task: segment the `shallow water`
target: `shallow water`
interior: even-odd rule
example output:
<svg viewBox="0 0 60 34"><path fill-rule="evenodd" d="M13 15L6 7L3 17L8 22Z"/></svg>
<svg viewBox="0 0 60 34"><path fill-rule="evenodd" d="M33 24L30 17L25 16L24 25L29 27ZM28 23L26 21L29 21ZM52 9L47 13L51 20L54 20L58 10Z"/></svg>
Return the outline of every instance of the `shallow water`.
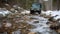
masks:
<svg viewBox="0 0 60 34"><path fill-rule="evenodd" d="M45 23L49 20L48 19L40 16L35 16L37 15L33 16L26 16L29 18L36 18L30 21L27 21L27 23L33 25L35 27L32 29L28 29L32 32L37 32L39 34L57 34L57 33L49 28L49 27L50 26ZM18 34L22 33L18 30L13 32L11 33L13 34ZM36 22L36 20L40 22L38 23L34 23L35 20ZM4 33L0 33L1 34L7 34L5 31Z"/></svg>
<svg viewBox="0 0 60 34"><path fill-rule="evenodd" d="M50 26L45 23L49 20L48 19L38 16L31 16L29 17L35 18L40 22L38 23L34 23L34 20L33 20L27 23L30 24L36 27L37 28L30 29L31 32L38 32L42 34L57 34L57 33L49 28L49 27Z"/></svg>

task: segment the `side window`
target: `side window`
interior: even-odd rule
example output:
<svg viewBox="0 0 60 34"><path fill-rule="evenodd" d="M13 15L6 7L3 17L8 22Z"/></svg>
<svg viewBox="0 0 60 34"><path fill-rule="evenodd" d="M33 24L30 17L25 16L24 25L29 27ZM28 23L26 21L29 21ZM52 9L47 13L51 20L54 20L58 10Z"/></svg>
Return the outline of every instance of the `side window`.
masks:
<svg viewBox="0 0 60 34"><path fill-rule="evenodd" d="M40 8L42 8L42 4L40 4Z"/></svg>

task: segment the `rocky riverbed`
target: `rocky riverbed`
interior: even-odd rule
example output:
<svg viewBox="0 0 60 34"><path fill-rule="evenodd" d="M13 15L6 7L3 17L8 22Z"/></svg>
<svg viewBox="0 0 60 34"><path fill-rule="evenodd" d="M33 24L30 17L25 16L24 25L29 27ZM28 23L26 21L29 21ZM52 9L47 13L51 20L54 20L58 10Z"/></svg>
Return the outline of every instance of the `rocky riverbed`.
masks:
<svg viewBox="0 0 60 34"><path fill-rule="evenodd" d="M10 30L8 29L9 27L11 28L15 27L14 30L12 29L11 30L13 30L12 32L12 34L58 34L54 30L52 30L49 28L49 25L46 24L48 20L47 18L42 17L40 15L21 15L20 16L15 14L14 15L10 15L10 16L9 15L7 19L5 19L5 21L9 22L8 21L10 22L12 20L12 23L11 24L13 25L13 27L8 26L7 24L5 24L6 26L3 27L7 27L8 32ZM8 34L8 33L6 33L7 31L4 34ZM10 25L10 23L8 23ZM13 21L14 21L14 24ZM16 29L18 29L16 30ZM14 15L15 15L15 16ZM11 17L10 17L11 16ZM4 19L3 19L4 20ZM14 25L15 24L15 25Z"/></svg>
<svg viewBox="0 0 60 34"><path fill-rule="evenodd" d="M20 12L17 10L11 9L13 10L9 10L12 12L5 17L4 16L5 15L2 11L1 13L3 16L1 17L4 17L0 19L0 31L1 33L0 34L59 34L54 30L50 29L50 25L46 24L49 20L47 19L49 19L51 15L50 15L48 11L48 16L44 15L40 14L42 15L33 15L29 14L29 11L25 10L24 9L22 13L22 11ZM20 9L19 8L19 10L20 10ZM46 13L47 13L47 12L46 11ZM55 14L55 13L54 12L54 14ZM57 14L58 14L58 13L57 12ZM53 24L54 24L54 23L53 22ZM58 28L58 30L59 30L59 29Z"/></svg>

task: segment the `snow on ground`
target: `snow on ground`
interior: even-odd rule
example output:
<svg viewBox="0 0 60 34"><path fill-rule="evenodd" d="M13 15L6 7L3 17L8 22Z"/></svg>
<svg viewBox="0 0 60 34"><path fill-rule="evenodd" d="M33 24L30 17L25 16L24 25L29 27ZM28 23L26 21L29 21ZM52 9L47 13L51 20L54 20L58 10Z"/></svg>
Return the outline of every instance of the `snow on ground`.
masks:
<svg viewBox="0 0 60 34"><path fill-rule="evenodd" d="M32 29L29 30L33 32L38 32L42 34L55 34L57 33L53 31L48 27L50 26L45 23L49 20L45 18L37 15L35 16L36 15L32 16L34 15L30 16L26 16L29 18L31 17L36 18L36 19L30 21L26 21L29 22L27 23L32 25L36 27ZM42 10L42 13L45 13L47 15L52 14L52 16L59 15L60 16L59 12L60 14L60 11L49 11L51 10L44 12ZM26 10L23 12L21 13L23 14L29 14L31 12ZM39 23L34 23L34 20L35 22L37 18L37 21L39 21ZM20 33L21 32L17 31L18 32ZM12 33L14 34L14 32ZM17 34L19 33L15 33ZM3 14L4 14L4 13L3 12ZM8 24L9 24L9 23L8 22ZM10 25L11 27L11 24ZM6 24L6 26L7 26L7 25Z"/></svg>
<svg viewBox="0 0 60 34"><path fill-rule="evenodd" d="M6 14L10 14L11 12L7 10L0 10L0 14L4 16L6 16Z"/></svg>
<svg viewBox="0 0 60 34"><path fill-rule="evenodd" d="M47 19L42 17L37 15L38 16L32 16L34 15L30 16L26 16L30 18L31 17L36 18L36 19L34 20L29 21L27 21L29 25L30 24L34 26L36 27L32 29L29 30L32 32L38 32L42 34L58 34L56 32L51 30L49 27L50 26L45 23L49 20ZM42 12L43 14L50 15L51 13L51 16L54 16L59 15L57 17L53 17L57 19L58 18L60 18L60 11L49 11L51 10L44 12L43 10ZM24 10L24 11L20 13L24 14L29 14L30 12L31 11ZM39 21L39 23L34 23L34 21L37 21L35 20Z"/></svg>
<svg viewBox="0 0 60 34"><path fill-rule="evenodd" d="M57 20L58 19L60 19L60 9L58 12L57 10L53 11L49 10L50 11L42 11L42 14L46 14L47 16L50 15L53 17L54 16L56 16L56 17L53 18ZM59 15L57 16L55 15Z"/></svg>
<svg viewBox="0 0 60 34"><path fill-rule="evenodd" d="M59 11L55 10L53 11L49 10L47 11L42 11L41 15L42 14L46 14L47 16L50 15L53 17L54 16L56 16L56 17L53 18L57 20L58 19L60 19L60 9ZM22 14L30 14L30 11L26 10L24 10L24 11L20 13ZM57 16L55 15L59 15Z"/></svg>
<svg viewBox="0 0 60 34"><path fill-rule="evenodd" d="M30 14L30 11L26 10L25 10L20 13L22 14Z"/></svg>

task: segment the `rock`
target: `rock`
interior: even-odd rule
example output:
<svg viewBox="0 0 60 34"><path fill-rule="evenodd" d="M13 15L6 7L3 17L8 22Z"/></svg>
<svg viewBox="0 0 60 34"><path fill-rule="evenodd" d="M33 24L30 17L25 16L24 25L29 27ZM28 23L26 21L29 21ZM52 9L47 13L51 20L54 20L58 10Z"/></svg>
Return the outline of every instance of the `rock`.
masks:
<svg viewBox="0 0 60 34"><path fill-rule="evenodd" d="M13 13L16 11L14 10L16 9L12 8L9 10Z"/></svg>
<svg viewBox="0 0 60 34"><path fill-rule="evenodd" d="M18 9L20 9L22 8L18 6Z"/></svg>
<svg viewBox="0 0 60 34"><path fill-rule="evenodd" d="M29 19L38 19L33 17L32 17Z"/></svg>
<svg viewBox="0 0 60 34"><path fill-rule="evenodd" d="M54 15L53 17L51 17L47 20L52 21L57 21L54 19Z"/></svg>
<svg viewBox="0 0 60 34"><path fill-rule="evenodd" d="M56 21L54 21L49 24L51 24L50 27L51 29L56 30L60 28L60 23Z"/></svg>
<svg viewBox="0 0 60 34"><path fill-rule="evenodd" d="M5 23L5 27L11 27L13 25L10 23Z"/></svg>
<svg viewBox="0 0 60 34"><path fill-rule="evenodd" d="M60 29L59 28L59 26L52 26L51 24L50 28L54 30Z"/></svg>
<svg viewBox="0 0 60 34"><path fill-rule="evenodd" d="M16 10L20 9L19 5L13 5L13 8Z"/></svg>
<svg viewBox="0 0 60 34"><path fill-rule="evenodd" d="M37 32L36 34L41 34L41 32Z"/></svg>
<svg viewBox="0 0 60 34"><path fill-rule="evenodd" d="M37 34L34 32L30 32L27 34Z"/></svg>
<svg viewBox="0 0 60 34"><path fill-rule="evenodd" d="M16 13L19 11L15 10L15 14Z"/></svg>
<svg viewBox="0 0 60 34"><path fill-rule="evenodd" d="M0 18L4 17L1 13L0 15Z"/></svg>
<svg viewBox="0 0 60 34"><path fill-rule="evenodd" d="M5 4L5 6L9 6L9 4Z"/></svg>
<svg viewBox="0 0 60 34"><path fill-rule="evenodd" d="M60 34L60 29L56 30L56 32L58 32Z"/></svg>
<svg viewBox="0 0 60 34"><path fill-rule="evenodd" d="M39 23L39 21L38 20L34 20L33 24L34 23Z"/></svg>

